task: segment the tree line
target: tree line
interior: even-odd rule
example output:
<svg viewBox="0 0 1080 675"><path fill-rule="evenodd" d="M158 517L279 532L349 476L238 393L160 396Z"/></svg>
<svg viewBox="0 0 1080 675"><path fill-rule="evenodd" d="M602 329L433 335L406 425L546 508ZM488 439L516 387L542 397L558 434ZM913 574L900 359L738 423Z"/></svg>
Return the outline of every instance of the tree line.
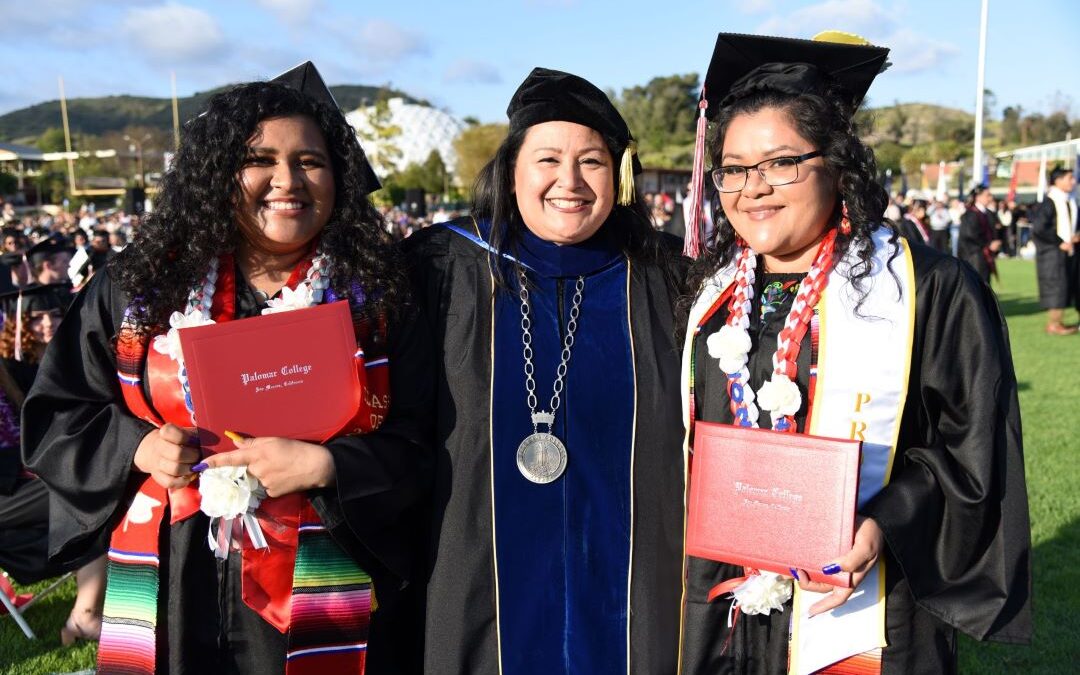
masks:
<svg viewBox="0 0 1080 675"><path fill-rule="evenodd" d="M453 142L457 160L455 170L450 172L444 159L435 150L422 162L397 170L394 165L400 154L392 140L402 131L392 125L386 100L397 93L389 90L377 97L370 119L370 129L360 132L360 138L375 168L384 177L384 189L373 196L384 203L401 203L405 190L417 188L452 201L467 200L474 179L508 132L505 124L483 124L472 118L465 118L466 127ZM891 106L863 107L855 116L865 142L874 149L880 170L917 176L921 165L970 158L974 133L974 116L966 112L934 105L895 101ZM687 73L652 78L647 84L607 92L626 120L637 141L640 160L646 168L691 168L699 90L699 74ZM1059 93L1052 99L1049 112L1030 110L1018 104L1007 105L997 112L997 101L992 91L984 92L984 150L988 154L1017 147L1064 140L1069 134L1080 137L1080 118L1074 113L1071 97ZM80 159L80 176L125 176L134 182L134 149L125 138L146 138L141 150L147 173L161 172L162 153L172 148L171 134L155 127L132 126L98 135L81 133L74 137L75 150L119 148L116 159ZM67 183L60 163L49 165L39 184L46 199L61 194ZM37 146L44 151L64 150L63 133L57 128L48 128L37 138Z"/></svg>

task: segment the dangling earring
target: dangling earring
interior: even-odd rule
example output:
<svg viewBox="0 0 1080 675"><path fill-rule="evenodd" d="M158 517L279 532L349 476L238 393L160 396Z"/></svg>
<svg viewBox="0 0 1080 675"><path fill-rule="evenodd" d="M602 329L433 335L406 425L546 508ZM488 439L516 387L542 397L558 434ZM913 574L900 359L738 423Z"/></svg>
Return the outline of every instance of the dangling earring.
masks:
<svg viewBox="0 0 1080 675"><path fill-rule="evenodd" d="M846 200L842 200L842 217L839 226L841 233L846 236L851 235L852 225L849 216Z"/></svg>

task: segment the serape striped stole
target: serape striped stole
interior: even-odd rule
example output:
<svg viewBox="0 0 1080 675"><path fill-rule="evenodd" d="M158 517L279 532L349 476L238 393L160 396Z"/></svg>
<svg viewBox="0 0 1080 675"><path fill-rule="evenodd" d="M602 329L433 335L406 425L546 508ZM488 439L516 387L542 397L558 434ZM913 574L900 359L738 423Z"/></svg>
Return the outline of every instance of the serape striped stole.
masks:
<svg viewBox="0 0 1080 675"><path fill-rule="evenodd" d="M273 511L277 523L289 523L284 535L272 537L268 561L265 551L254 552L246 540L242 549L245 602L288 637L285 671L289 675L327 675L331 673L364 673L370 617L376 605L371 577L331 538L308 498L300 494L265 500L259 511ZM108 579L97 667L98 674L141 675L155 673L159 592L159 535L161 527L184 520L198 511L199 495L194 487L168 491L148 477L142 484L112 536L107 565ZM124 400L131 413L159 427L168 421L183 427L191 425L173 360L148 348L151 337L137 331L133 305L126 313L117 339L117 368ZM374 431L381 423L389 407L389 363L384 355L367 360L361 345L371 343L372 332L385 332L385 317L379 316L375 322L353 318L358 345L354 361L363 391L359 409L343 435ZM219 287L210 312L215 321L227 321L235 317L235 280L232 260L222 257ZM306 273L305 264L295 269L288 283L292 288ZM148 401L143 388L144 365L154 406ZM351 295L362 303L363 293L356 287ZM249 586L259 599L256 604L249 601ZM167 504L171 514L170 523L163 523ZM337 299L328 291L326 302Z"/></svg>

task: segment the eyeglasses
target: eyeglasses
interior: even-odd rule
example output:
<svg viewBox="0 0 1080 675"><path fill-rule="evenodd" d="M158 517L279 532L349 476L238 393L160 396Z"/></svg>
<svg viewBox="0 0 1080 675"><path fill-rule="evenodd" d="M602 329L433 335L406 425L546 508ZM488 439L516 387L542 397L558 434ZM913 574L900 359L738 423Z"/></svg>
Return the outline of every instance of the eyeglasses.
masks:
<svg viewBox="0 0 1080 675"><path fill-rule="evenodd" d="M711 171L713 181L718 190L723 193L738 192L744 188L748 179L750 170L756 170L764 182L769 185L775 187L793 183L798 179L798 165L804 161L821 156L823 151L818 150L797 156L780 157L767 159L750 166L734 165L725 165Z"/></svg>

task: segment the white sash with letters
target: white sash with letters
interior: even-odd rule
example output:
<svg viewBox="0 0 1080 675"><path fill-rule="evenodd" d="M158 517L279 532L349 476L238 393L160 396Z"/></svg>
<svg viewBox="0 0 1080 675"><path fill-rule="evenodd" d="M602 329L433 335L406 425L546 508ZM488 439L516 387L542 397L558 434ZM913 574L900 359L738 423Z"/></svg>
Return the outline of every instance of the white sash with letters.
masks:
<svg viewBox="0 0 1080 675"><path fill-rule="evenodd" d="M850 251L834 268L819 305L820 326L818 374L808 434L864 441L858 502L860 508L888 483L907 392L914 331L915 288L911 255L906 241L899 239L900 254L886 267L893 248L888 242L892 231L882 226L872 235L875 246L870 275L862 280L868 293L856 314L858 294L844 274L857 259ZM844 605L811 619L805 613L822 595L796 589L793 610L790 675L806 675L836 662L885 645L884 575L880 561ZM690 349L698 322L733 281L735 269L732 263L705 283L690 313L683 363L683 408L688 432L683 454L689 453L689 405Z"/></svg>

